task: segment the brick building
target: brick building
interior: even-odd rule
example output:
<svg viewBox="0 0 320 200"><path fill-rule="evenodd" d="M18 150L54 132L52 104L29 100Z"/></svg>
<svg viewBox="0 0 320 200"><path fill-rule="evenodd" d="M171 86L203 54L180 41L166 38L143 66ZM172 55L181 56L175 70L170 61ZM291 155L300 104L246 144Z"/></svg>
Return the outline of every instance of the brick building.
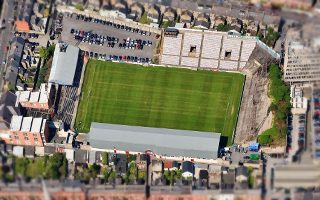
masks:
<svg viewBox="0 0 320 200"><path fill-rule="evenodd" d="M29 91L18 91L16 92L17 100L16 105L20 104L22 107L32 109L48 110L49 109L51 105L52 94L53 92L51 90L51 84L41 84L40 89L41 90L33 92Z"/></svg>
<svg viewBox="0 0 320 200"><path fill-rule="evenodd" d="M10 128L5 135L4 132L1 136L2 138L7 144L22 145L40 146L44 146L44 142L48 141L48 127L45 119L40 118L26 117L14 115L11 121Z"/></svg>

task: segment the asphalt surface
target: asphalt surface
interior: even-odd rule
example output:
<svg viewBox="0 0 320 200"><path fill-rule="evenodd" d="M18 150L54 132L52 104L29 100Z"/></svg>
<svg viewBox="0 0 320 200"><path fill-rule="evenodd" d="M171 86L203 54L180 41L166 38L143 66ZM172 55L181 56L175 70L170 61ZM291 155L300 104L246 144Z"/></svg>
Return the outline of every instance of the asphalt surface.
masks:
<svg viewBox="0 0 320 200"><path fill-rule="evenodd" d="M155 34L145 36L138 33L134 33L126 31L121 29L117 29L113 27L92 22L86 22L81 20L77 20L75 14L73 14L72 17L67 17L66 14L63 18L63 30L61 34L61 40L70 44L77 46L82 50L96 53L101 54L113 55L122 56L134 56L152 59L153 57L156 45L156 41ZM132 39L139 39L152 42L152 46L144 46L143 50L131 49L127 49L119 48L117 43L114 48L108 47L106 43L102 46L95 44L90 44L86 42L80 42L74 39L74 35L70 33L71 28L86 31L92 31L92 33L98 33L96 34L106 35L119 38L119 42L123 42L123 39L127 39L128 37Z"/></svg>
<svg viewBox="0 0 320 200"><path fill-rule="evenodd" d="M3 77L2 75L5 69L5 64L3 64L3 61L6 59L7 55L7 46L9 46L9 41L13 38L13 34L11 31L12 27L11 22L7 19L11 18L12 20L13 16L13 13L14 1L10 0L4 0L3 3L3 5L1 17L1 22L3 18L4 20L5 18L5 28L0 30L0 73L2 77L0 79L0 88L1 88L0 92L0 96L1 96L3 85Z"/></svg>

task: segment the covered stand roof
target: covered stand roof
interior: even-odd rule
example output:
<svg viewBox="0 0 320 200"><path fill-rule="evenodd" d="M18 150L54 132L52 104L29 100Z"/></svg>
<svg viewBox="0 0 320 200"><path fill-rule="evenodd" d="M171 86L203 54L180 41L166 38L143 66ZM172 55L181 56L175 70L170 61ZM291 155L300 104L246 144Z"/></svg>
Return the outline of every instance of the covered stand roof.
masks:
<svg viewBox="0 0 320 200"><path fill-rule="evenodd" d="M69 45L65 43L57 43L55 49L53 59L49 80L50 83L54 83L62 85L69 85L69 86L73 85L73 82L77 66L79 53L79 48Z"/></svg>
<svg viewBox="0 0 320 200"><path fill-rule="evenodd" d="M220 139L220 133L202 132L196 131L178 130L162 128L154 128L134 126L118 125L98 123L92 122L89 134L90 143L93 148L102 149L115 149L139 152L145 152L146 150L150 150L158 154L164 155L189 157L208 158L213 159L217 158Z"/></svg>

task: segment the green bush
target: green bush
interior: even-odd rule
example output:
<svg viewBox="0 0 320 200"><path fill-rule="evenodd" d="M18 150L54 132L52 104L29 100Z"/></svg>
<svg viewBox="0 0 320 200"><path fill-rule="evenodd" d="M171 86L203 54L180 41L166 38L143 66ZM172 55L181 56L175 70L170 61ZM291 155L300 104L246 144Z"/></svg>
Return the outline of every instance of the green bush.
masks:
<svg viewBox="0 0 320 200"><path fill-rule="evenodd" d="M104 165L108 165L109 161L108 160L108 153L107 152L103 152L102 155L102 164Z"/></svg>
<svg viewBox="0 0 320 200"><path fill-rule="evenodd" d="M226 32L230 30L230 27L228 26L229 25L219 24L216 29L218 30L216 31L219 31Z"/></svg>
<svg viewBox="0 0 320 200"><path fill-rule="evenodd" d="M253 174L252 176L253 170L253 169L250 165L248 168L248 186L251 190L253 188L255 180L254 179Z"/></svg>
<svg viewBox="0 0 320 200"><path fill-rule="evenodd" d="M144 24L149 24L152 22L149 18L148 20L147 14L148 13L144 12L139 21L139 23Z"/></svg>
<svg viewBox="0 0 320 200"><path fill-rule="evenodd" d="M269 67L269 72L268 77L270 81L269 94L272 99L272 103L269 109L274 114L273 123L273 127L267 130L258 137L258 142L262 145L280 144L284 143L287 129L287 121L286 123L287 116L291 107L290 100L290 89L281 78L282 78L282 74L280 69L278 65L272 64Z"/></svg>
<svg viewBox="0 0 320 200"><path fill-rule="evenodd" d="M77 10L84 11L84 9L83 5L79 4L76 4L75 7Z"/></svg>
<svg viewBox="0 0 320 200"><path fill-rule="evenodd" d="M272 28L268 28L266 37L261 40L268 45L268 46L273 47L276 41L277 41L280 36L281 35L277 32L273 30L275 29Z"/></svg>

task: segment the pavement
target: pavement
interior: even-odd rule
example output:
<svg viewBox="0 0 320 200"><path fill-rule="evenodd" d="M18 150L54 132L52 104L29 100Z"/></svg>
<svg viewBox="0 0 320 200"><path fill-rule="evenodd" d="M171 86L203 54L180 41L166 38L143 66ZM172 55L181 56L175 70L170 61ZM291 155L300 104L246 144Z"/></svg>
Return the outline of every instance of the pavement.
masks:
<svg viewBox="0 0 320 200"><path fill-rule="evenodd" d="M92 22L85 22L81 20L77 20L75 13L71 17L63 16L63 30L61 36L61 40L76 46L85 51L94 52L101 54L114 55L121 56L119 55L130 56L134 56L148 58L152 59L155 51L157 41L154 34L152 32L151 36L144 36L137 33L134 33L123 30ZM100 46L95 44L90 45L86 42L80 42L74 39L74 35L70 33L71 28L86 31L91 31L94 33L106 35L113 37L118 37L120 42L129 37L132 39L139 39L152 41L153 44L150 46L144 46L144 50L122 49L118 48L118 44L115 45L114 48L109 47L105 44L104 46Z"/></svg>
<svg viewBox="0 0 320 200"><path fill-rule="evenodd" d="M3 64L4 59L8 58L7 57L7 46L9 46L9 42L13 37L11 21L9 21L9 17L11 19L13 19L13 15L14 9L13 10L14 5L14 1L10 0L4 0L3 3L2 13L1 18L1 22L4 18L6 22L5 27L4 29L0 29L0 71L1 77L5 70L5 64ZM0 89L1 87L0 93L0 97L2 93L3 84L4 80L2 76L0 79Z"/></svg>

